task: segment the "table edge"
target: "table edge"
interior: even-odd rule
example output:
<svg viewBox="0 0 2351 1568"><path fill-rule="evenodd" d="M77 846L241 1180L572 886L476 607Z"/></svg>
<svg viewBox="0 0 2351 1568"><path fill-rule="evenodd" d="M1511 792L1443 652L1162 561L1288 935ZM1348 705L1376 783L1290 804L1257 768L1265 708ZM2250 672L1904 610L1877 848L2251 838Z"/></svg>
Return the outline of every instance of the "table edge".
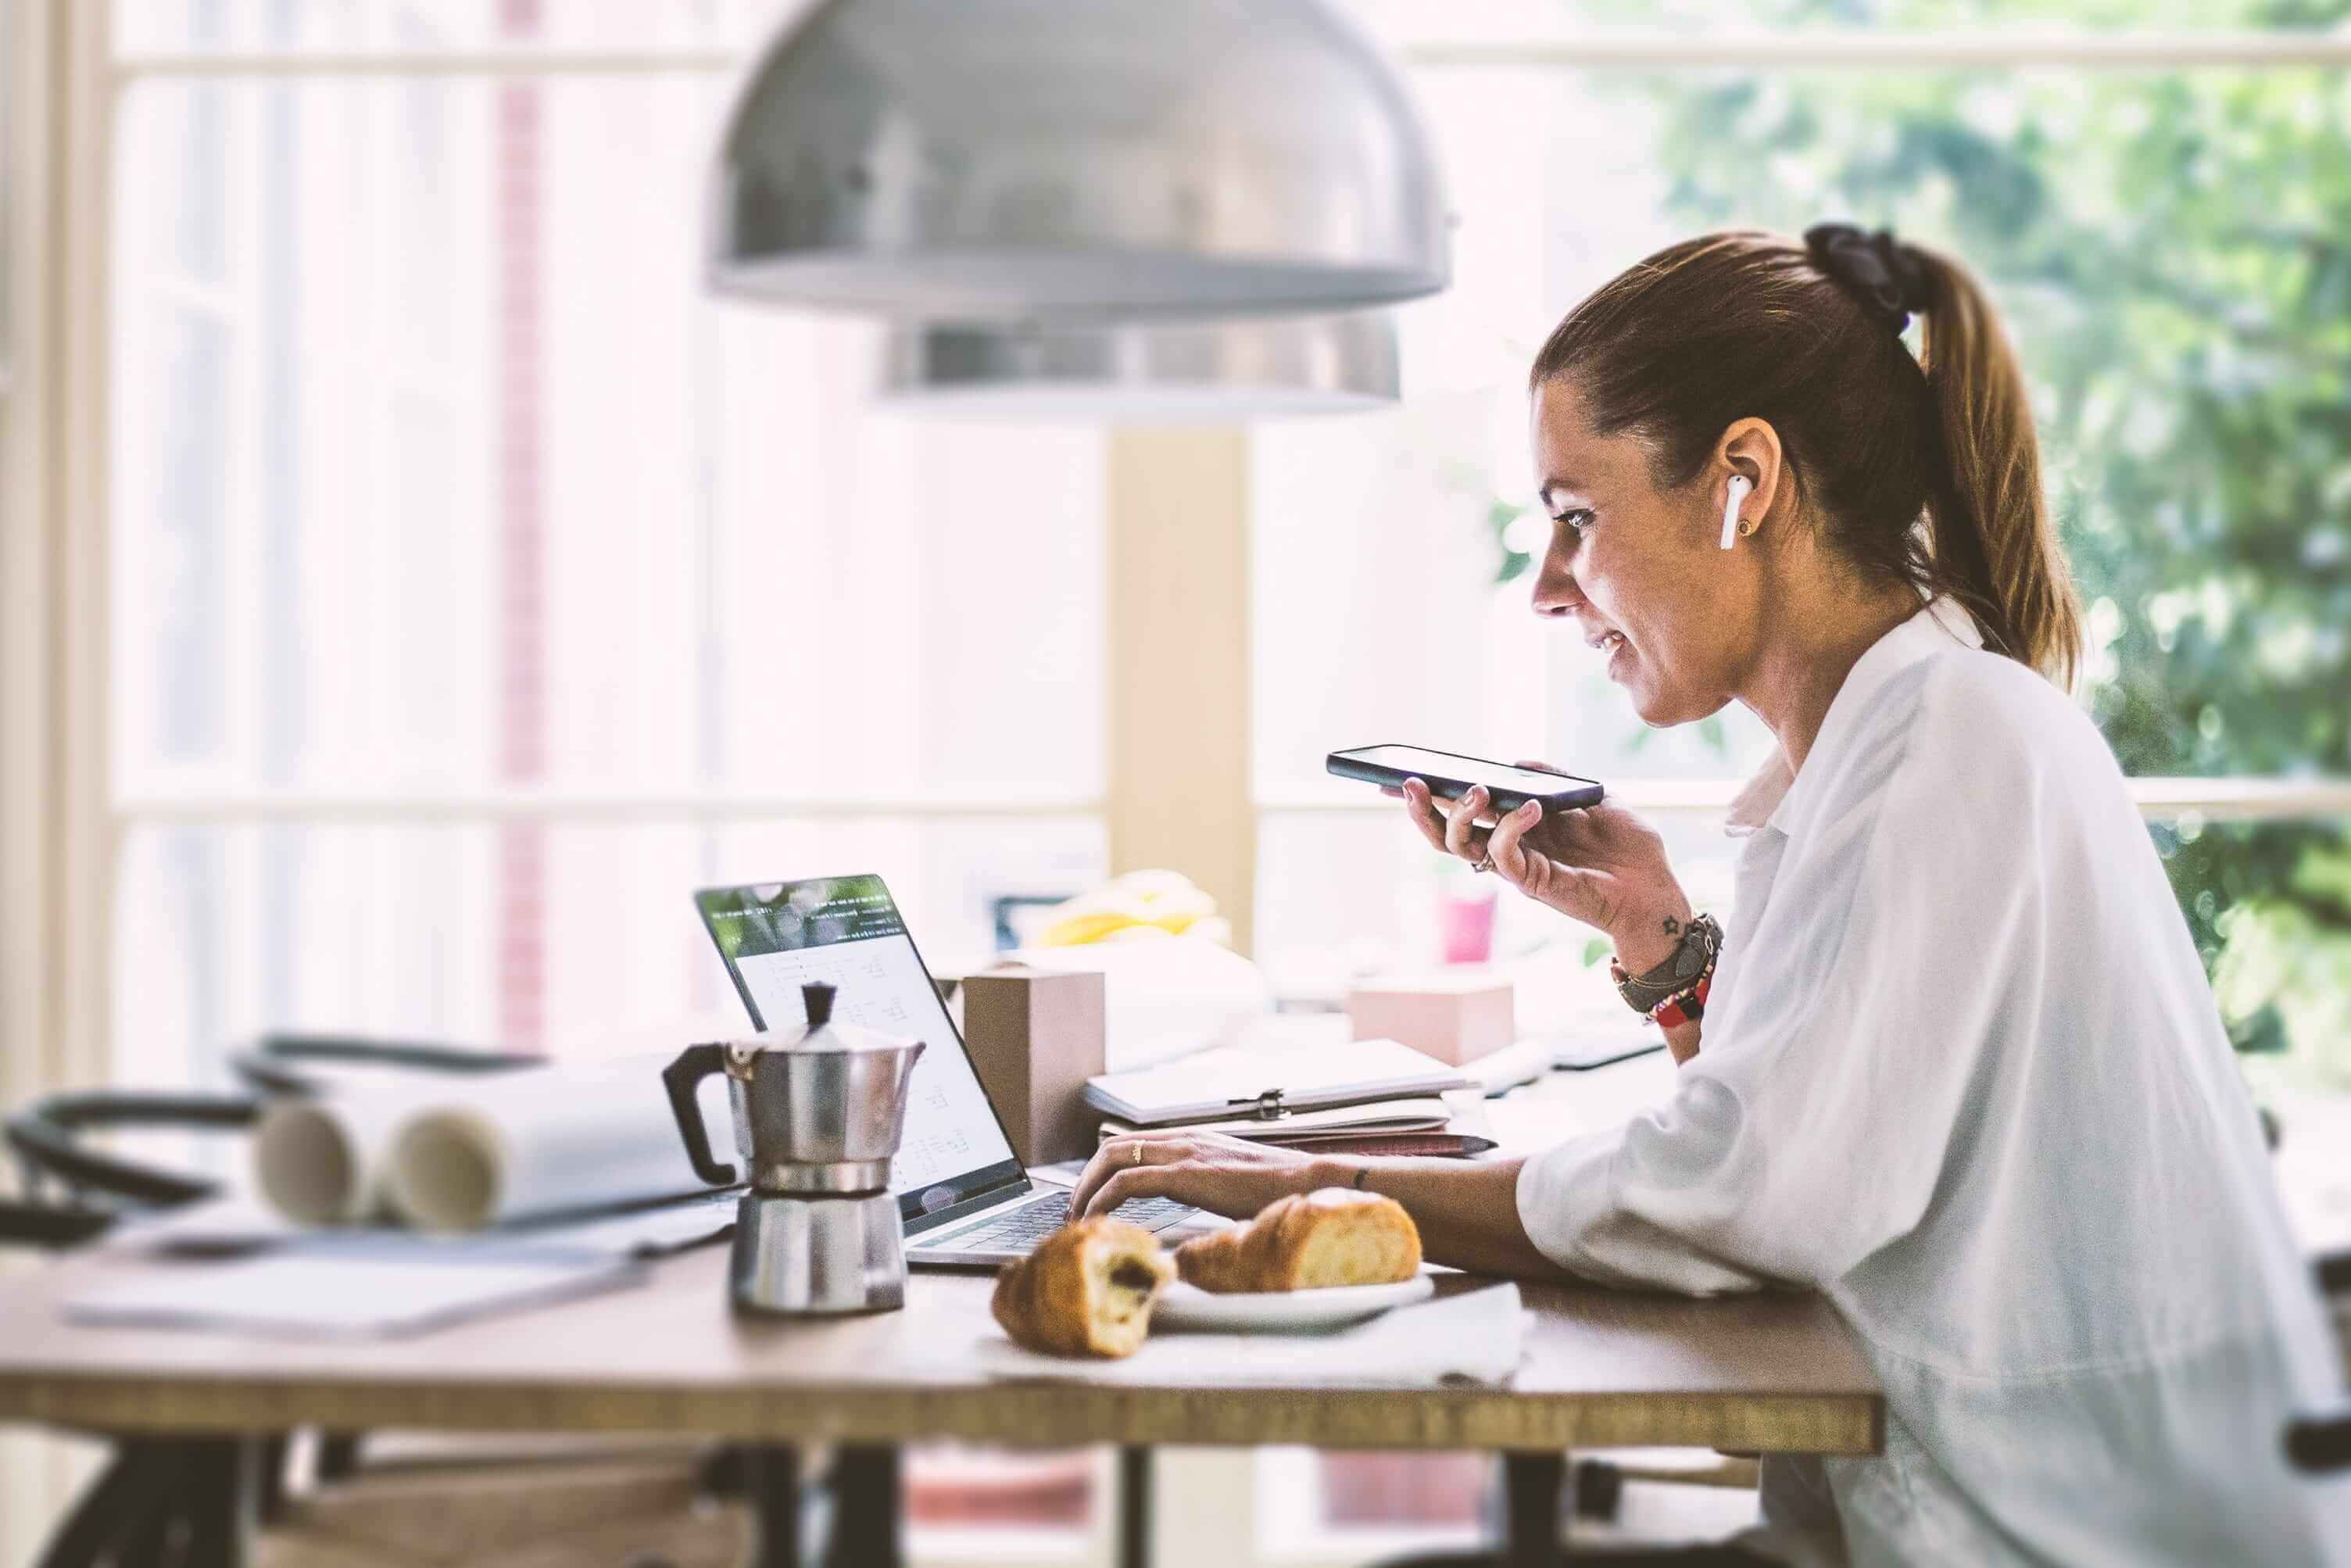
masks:
<svg viewBox="0 0 2351 1568"><path fill-rule="evenodd" d="M0 1373L0 1420L110 1432L273 1432L294 1428L678 1433L772 1441L893 1441L940 1438L1053 1447L1094 1443L1544 1450L1624 1447L1709 1447L1745 1451L1871 1455L1883 1451L1885 1403L1880 1393L1526 1393L1504 1387L1378 1388L1160 1388L1042 1380L963 1385L941 1389L828 1384L680 1387L622 1380L475 1379L439 1384L301 1375L273 1378L180 1375L160 1378L61 1369Z"/></svg>

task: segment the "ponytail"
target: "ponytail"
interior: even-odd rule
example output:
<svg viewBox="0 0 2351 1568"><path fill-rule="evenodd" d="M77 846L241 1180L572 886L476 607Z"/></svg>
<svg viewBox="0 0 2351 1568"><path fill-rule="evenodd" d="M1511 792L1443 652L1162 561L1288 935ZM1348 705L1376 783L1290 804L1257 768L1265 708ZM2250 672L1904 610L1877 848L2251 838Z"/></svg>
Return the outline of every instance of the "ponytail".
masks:
<svg viewBox="0 0 2351 1568"><path fill-rule="evenodd" d="M1939 428L1946 472L1928 500L1935 565L2001 650L2071 691L2082 655L2080 607L2043 491L2038 448L2021 367L1990 302L1969 272L1954 260L1921 247L1908 246L1929 277L1922 362Z"/></svg>
<svg viewBox="0 0 2351 1568"><path fill-rule="evenodd" d="M1657 483L1678 486L1699 473L1727 425L1743 416L1761 417L1776 429L1827 547L1868 581L1906 582L1926 595L1948 595L1974 615L1988 650L2013 658L2070 691L2080 664L2080 609L2041 487L2039 455L2022 372L1993 310L1973 277L1949 257L1847 225L1817 225L1801 243L1751 231L1706 235L1661 250L1593 293L1555 329L1534 360L1530 383L1573 379L1598 434L1638 433L1651 444ZM1924 314L1925 354L1915 359L1902 335L1912 312Z"/></svg>

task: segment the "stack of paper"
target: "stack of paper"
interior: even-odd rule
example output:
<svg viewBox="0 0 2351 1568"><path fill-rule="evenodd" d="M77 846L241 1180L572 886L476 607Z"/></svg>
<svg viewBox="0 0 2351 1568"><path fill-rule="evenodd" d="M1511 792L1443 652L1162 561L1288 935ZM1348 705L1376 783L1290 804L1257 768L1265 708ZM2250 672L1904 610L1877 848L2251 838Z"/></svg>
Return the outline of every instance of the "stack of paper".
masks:
<svg viewBox="0 0 2351 1568"><path fill-rule="evenodd" d="M1137 1071L1106 1074L1089 1079L1085 1096L1092 1106L1135 1126L1157 1126L1228 1118L1254 1112L1267 1115L1358 1105L1407 1096L1426 1096L1468 1086L1470 1081L1456 1070L1392 1040L1372 1040L1272 1051L1209 1050Z"/></svg>
<svg viewBox="0 0 2351 1568"><path fill-rule="evenodd" d="M1139 1071L1102 1075L1088 1081L1088 1103L1109 1114L1102 1129L1105 1138L1142 1131L1207 1131L1328 1153L1469 1154L1491 1145L1452 1131L1449 1108L1437 1095L1472 1084L1461 1071L1393 1040L1373 1040L1272 1051L1213 1050Z"/></svg>
<svg viewBox="0 0 2351 1568"><path fill-rule="evenodd" d="M1257 1114L1180 1124L1186 1131L1224 1133L1240 1136L1277 1135L1285 1141L1300 1141L1375 1133L1426 1133L1444 1130L1450 1120L1450 1109L1441 1097L1396 1099L1301 1112L1287 1112L1270 1119ZM1134 1124L1110 1117L1102 1124L1105 1138L1141 1131Z"/></svg>

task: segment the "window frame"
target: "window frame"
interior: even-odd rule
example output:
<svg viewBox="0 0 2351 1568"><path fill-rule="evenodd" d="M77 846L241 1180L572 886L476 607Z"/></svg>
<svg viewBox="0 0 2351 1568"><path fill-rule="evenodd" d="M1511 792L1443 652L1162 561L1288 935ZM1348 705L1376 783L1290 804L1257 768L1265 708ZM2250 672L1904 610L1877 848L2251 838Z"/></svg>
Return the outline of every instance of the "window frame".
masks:
<svg viewBox="0 0 2351 1568"><path fill-rule="evenodd" d="M15 1100L102 1071L109 1027L103 939L110 924L112 858L105 768L109 671L102 530L74 526L78 519L107 517L106 372L109 351L106 289L76 285L95 276L109 250L111 155L107 7L54 0L5 0L0 20L7 34L0 110L6 113L5 287L0 292L8 363L0 399L0 580L9 593L0 615L0 866L8 867L0 919L0 1086Z"/></svg>
<svg viewBox="0 0 2351 1568"><path fill-rule="evenodd" d="M1639 32L1467 30L1428 27L1391 40L1406 69L1586 69L1934 70L2056 66L2121 70L2351 67L2351 34L2169 30L2102 34L2064 30L1771 33L1747 29L1687 37ZM198 788L113 799L114 815L141 822L323 821L451 820L647 821L710 824L761 816L837 818L1103 815L1114 802L1092 797L886 800L684 793L618 794L553 790L372 794L221 790ZM734 48L510 47L136 51L110 57L102 95L110 120L126 89L141 80L451 77L542 79L640 75L737 75L754 56ZM2132 778L2132 795L2147 820L2253 821L2351 814L2351 779L2185 776ZM1707 814L1727 807L1737 782L1625 779L1614 786L1614 798L1635 810ZM1254 790L1259 813L1351 813L1383 809L1345 789Z"/></svg>

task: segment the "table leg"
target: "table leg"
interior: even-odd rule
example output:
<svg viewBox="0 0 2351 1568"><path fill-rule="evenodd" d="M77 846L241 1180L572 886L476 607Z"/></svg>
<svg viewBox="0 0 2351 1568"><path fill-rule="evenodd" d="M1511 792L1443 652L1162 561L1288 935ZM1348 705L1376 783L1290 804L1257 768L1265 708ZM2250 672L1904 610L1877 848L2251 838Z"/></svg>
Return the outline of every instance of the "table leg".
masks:
<svg viewBox="0 0 2351 1568"><path fill-rule="evenodd" d="M258 1448L256 1510L258 1525L265 1530L282 1519L286 1501L285 1475L291 1434L277 1433L261 1441Z"/></svg>
<svg viewBox="0 0 2351 1568"><path fill-rule="evenodd" d="M316 1478L322 1483L349 1479L359 1472L360 1458L360 1437L359 1434L347 1432L321 1432L319 1437L316 1467Z"/></svg>
<svg viewBox="0 0 2351 1568"><path fill-rule="evenodd" d="M1557 1452L1512 1452L1503 1455L1504 1484L1503 1562L1510 1568L1562 1568L1564 1560L1561 1541L1560 1500L1567 1469L1566 1455Z"/></svg>
<svg viewBox="0 0 2351 1568"><path fill-rule="evenodd" d="M256 1459L254 1441L242 1437L224 1436L184 1440L180 1503L186 1521L186 1547L181 1560L185 1568L242 1568L248 1556L254 1529Z"/></svg>
<svg viewBox="0 0 2351 1568"><path fill-rule="evenodd" d="M115 1458L58 1528L39 1560L41 1568L86 1568L120 1554L120 1543L144 1521L167 1512L176 1496L177 1465L164 1445L153 1439L124 1438L117 1444Z"/></svg>
<svg viewBox="0 0 2351 1568"><path fill-rule="evenodd" d="M110 1563L160 1563L172 1561L185 1536L183 1493L188 1446L177 1439L152 1439L147 1445L155 1452L158 1479L152 1503L126 1513L124 1525L110 1547Z"/></svg>
<svg viewBox="0 0 2351 1568"><path fill-rule="evenodd" d="M754 1511L757 1531L756 1568L802 1568L801 1521L803 1503L799 1451L789 1445L772 1444L745 1448L747 1490Z"/></svg>
<svg viewBox="0 0 2351 1568"><path fill-rule="evenodd" d="M1118 1568L1150 1568L1153 1524L1154 1479L1152 1449L1139 1446L1125 1446L1119 1450L1118 1527Z"/></svg>
<svg viewBox="0 0 2351 1568"><path fill-rule="evenodd" d="M885 1446L844 1446L837 1451L833 1468L831 1528L824 1568L901 1568L899 1457L897 1448Z"/></svg>

